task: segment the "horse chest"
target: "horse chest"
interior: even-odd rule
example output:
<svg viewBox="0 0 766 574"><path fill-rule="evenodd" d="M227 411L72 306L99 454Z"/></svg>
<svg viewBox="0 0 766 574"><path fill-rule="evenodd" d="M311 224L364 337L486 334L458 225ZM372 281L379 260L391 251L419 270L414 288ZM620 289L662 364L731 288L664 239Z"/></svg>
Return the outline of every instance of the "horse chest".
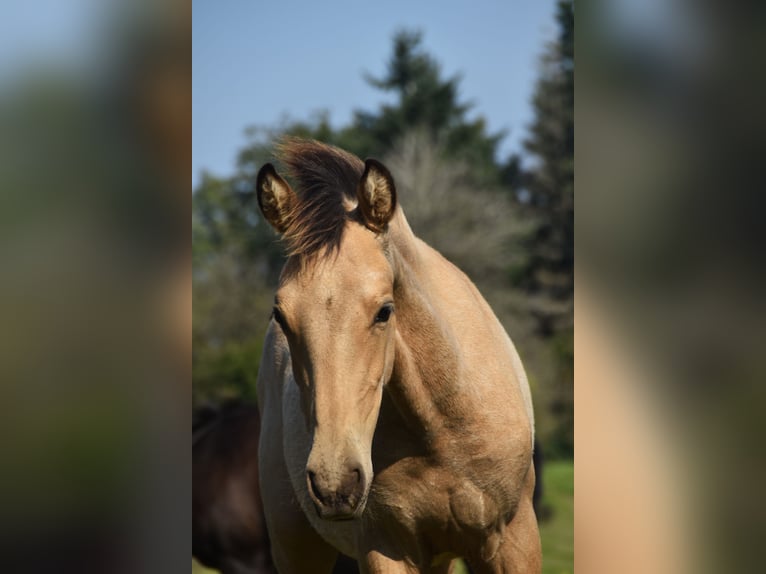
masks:
<svg viewBox="0 0 766 574"><path fill-rule="evenodd" d="M389 537L390 542L407 548L407 554L416 561L423 560L427 562L437 555L443 553L466 554L469 549L487 547L490 554L506 521L505 516L507 511L494 494L481 489L469 478L453 473L451 469L423 466L410 459L383 471L377 476L373 495L368 503L370 510L367 528L384 525L381 534Z"/></svg>

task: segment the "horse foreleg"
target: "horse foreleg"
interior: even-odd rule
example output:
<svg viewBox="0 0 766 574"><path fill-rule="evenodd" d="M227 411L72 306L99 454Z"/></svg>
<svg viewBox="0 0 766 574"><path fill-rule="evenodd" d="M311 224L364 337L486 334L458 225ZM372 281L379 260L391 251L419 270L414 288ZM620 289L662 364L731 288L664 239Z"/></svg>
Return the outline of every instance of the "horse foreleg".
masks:
<svg viewBox="0 0 766 574"><path fill-rule="evenodd" d="M542 564L542 557L538 526L532 503L532 495L534 488L534 470L530 469L522 499L515 515L504 531L501 543L497 551L490 560L471 559L470 563L472 570L478 574L540 574Z"/></svg>
<svg viewBox="0 0 766 574"><path fill-rule="evenodd" d="M420 569L403 561L396 561L389 558L377 551L372 550L368 552L359 563L361 574L418 574Z"/></svg>
<svg viewBox="0 0 766 574"><path fill-rule="evenodd" d="M272 555L273 561L279 574L305 574L309 572L319 574L331 574L339 552L328 544L315 532L302 514L295 513L289 516L284 512L278 517L273 518L269 522Z"/></svg>

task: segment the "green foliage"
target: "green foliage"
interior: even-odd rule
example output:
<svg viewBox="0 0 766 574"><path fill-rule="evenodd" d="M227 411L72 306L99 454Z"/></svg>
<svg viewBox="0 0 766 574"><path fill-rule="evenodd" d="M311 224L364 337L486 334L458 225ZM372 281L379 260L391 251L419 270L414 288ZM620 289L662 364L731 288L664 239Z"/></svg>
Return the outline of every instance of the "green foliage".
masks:
<svg viewBox="0 0 766 574"><path fill-rule="evenodd" d="M222 403L229 399L240 398L255 402L255 386L263 341L260 334L241 342L234 340L228 341L220 346L202 345L195 352L193 363L195 397L198 403L206 401Z"/></svg>
<svg viewBox="0 0 766 574"><path fill-rule="evenodd" d="M193 395L195 404L239 397L252 399L255 395L255 383L263 336L267 323L275 283L284 258L274 234L260 218L251 184L243 184L244 178L218 179L205 175L193 196L192 206L193 282Z"/></svg>

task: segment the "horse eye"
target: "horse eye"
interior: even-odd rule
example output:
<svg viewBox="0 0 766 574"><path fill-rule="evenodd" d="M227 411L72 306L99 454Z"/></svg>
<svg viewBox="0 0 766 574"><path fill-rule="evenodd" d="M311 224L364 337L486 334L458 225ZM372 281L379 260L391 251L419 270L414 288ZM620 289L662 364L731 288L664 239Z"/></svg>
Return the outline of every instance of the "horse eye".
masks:
<svg viewBox="0 0 766 574"><path fill-rule="evenodd" d="M386 304L380 309L375 318L375 323L384 323L388 321L392 312L393 312L393 308L390 304Z"/></svg>
<svg viewBox="0 0 766 574"><path fill-rule="evenodd" d="M274 307L272 311L272 317L279 325L284 327L284 320L282 315L278 308Z"/></svg>

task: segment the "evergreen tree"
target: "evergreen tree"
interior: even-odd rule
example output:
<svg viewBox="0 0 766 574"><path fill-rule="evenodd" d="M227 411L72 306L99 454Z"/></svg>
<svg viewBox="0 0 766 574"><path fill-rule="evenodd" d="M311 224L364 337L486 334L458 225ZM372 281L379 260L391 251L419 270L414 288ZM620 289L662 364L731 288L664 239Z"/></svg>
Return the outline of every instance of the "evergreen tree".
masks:
<svg viewBox="0 0 766 574"><path fill-rule="evenodd" d="M557 20L560 28L558 40L549 47L542 60L541 73L533 99L535 118L523 146L537 163L523 179L524 193L519 197L526 211L535 218L537 225L527 242L529 256L527 265L521 277L521 284L532 294L537 296L535 311L542 335L550 336L562 328L567 327L571 317L571 303L574 286L574 186L573 176L574 132L574 43L574 10L572 1L559 1L557 9Z"/></svg>
<svg viewBox="0 0 766 574"><path fill-rule="evenodd" d="M553 365L551 378L539 394L537 407L550 422L548 454L571 456L574 447L573 432L573 358L574 232L574 8L572 0L561 0L557 4L558 40L549 46L543 57L540 75L533 98L535 117L523 146L534 161L534 168L525 173L519 173L518 163L506 165L505 176L523 189L517 195L520 207L535 221L535 228L525 242L527 262L516 274L517 284L526 290L529 310L536 322L538 335L548 342L548 349Z"/></svg>
<svg viewBox="0 0 766 574"><path fill-rule="evenodd" d="M383 105L376 113L357 111L352 126L340 135L349 148L363 156L374 155L383 156L392 150L409 133L424 131L443 146L447 154L470 165L473 177L481 182L494 182L500 178L495 154L503 133L489 134L483 117L471 120L467 116L472 106L459 100L460 75L443 79L440 64L424 50L422 33L403 29L394 36L393 47L385 75L379 78L368 75L367 80L372 86L396 96L395 103Z"/></svg>

